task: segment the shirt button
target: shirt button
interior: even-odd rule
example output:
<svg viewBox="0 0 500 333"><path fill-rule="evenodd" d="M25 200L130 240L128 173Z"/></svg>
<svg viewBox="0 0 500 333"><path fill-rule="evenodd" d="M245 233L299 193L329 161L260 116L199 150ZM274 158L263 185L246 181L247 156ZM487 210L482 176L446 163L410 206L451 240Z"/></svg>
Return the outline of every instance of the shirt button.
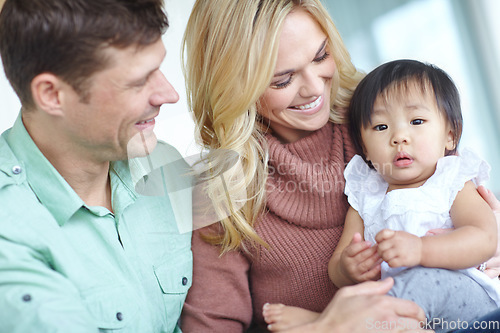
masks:
<svg viewBox="0 0 500 333"><path fill-rule="evenodd" d="M182 280L182 285L185 286L186 286L188 282L188 278L187 277L183 277Z"/></svg>
<svg viewBox="0 0 500 333"><path fill-rule="evenodd" d="M22 300L25 302L29 302L33 299L32 298L30 294L25 294L24 296L23 294Z"/></svg>
<svg viewBox="0 0 500 333"><path fill-rule="evenodd" d="M119 311L116 315L116 317L118 321L122 321L123 319L123 314L120 312Z"/></svg>
<svg viewBox="0 0 500 333"><path fill-rule="evenodd" d="M16 175L20 174L22 171L22 170L21 166L17 165L15 165L12 169L12 173Z"/></svg>

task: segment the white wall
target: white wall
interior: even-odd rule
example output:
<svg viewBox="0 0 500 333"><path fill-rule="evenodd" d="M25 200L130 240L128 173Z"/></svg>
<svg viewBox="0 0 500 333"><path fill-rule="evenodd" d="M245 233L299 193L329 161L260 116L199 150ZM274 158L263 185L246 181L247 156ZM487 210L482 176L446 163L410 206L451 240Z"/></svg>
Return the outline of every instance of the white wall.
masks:
<svg viewBox="0 0 500 333"><path fill-rule="evenodd" d="M194 142L194 123L188 110L183 76L181 68L180 50L182 37L194 0L165 0L165 7L169 18L170 26L163 38L167 51L167 55L161 67L162 71L178 92L180 97L179 102L174 105L169 104L162 107L160 114L157 119L156 133L159 139L166 141L175 146L184 157L195 154L199 151ZM20 103L4 74L3 68L0 62L0 133L12 126L18 114L20 107Z"/></svg>
<svg viewBox="0 0 500 333"><path fill-rule="evenodd" d="M20 108L20 104L16 94L14 92L6 78L4 73L2 64L0 62L0 67L1 71L0 76L0 132L2 132L6 129L12 125L18 113Z"/></svg>
<svg viewBox="0 0 500 333"><path fill-rule="evenodd" d="M169 19L170 27L164 36L164 41L167 51L167 56L161 68L167 78L175 88L179 94L180 98L179 102L174 105L163 105L162 111L157 119L157 124L155 132L159 138L175 146L184 157L198 153L199 150L194 141L194 123L191 114L188 109L185 91L185 86L184 79L181 68L181 61L180 54L182 37L192 8L195 0L164 0Z"/></svg>

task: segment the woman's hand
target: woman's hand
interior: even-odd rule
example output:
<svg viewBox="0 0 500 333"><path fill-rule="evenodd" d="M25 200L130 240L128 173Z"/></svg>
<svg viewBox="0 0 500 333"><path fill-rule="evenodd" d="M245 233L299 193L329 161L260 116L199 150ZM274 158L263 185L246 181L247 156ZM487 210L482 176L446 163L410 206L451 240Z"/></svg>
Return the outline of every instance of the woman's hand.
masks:
<svg viewBox="0 0 500 333"><path fill-rule="evenodd" d="M347 287L341 288L317 320L309 324L298 326L282 332L291 333L308 332L321 333L331 332L342 333L395 332L432 332L420 329L420 324L426 321L423 310L413 302L384 295L392 288L394 281L390 278L380 281L370 281Z"/></svg>
<svg viewBox="0 0 500 333"><path fill-rule="evenodd" d="M500 202L491 191L480 185L477 190L482 197L489 205L493 211L495 215L497 223L497 231L499 234L499 243L497 246L497 250L495 254L491 259L486 262L486 268L484 272L491 278L495 278L499 277L500 273Z"/></svg>

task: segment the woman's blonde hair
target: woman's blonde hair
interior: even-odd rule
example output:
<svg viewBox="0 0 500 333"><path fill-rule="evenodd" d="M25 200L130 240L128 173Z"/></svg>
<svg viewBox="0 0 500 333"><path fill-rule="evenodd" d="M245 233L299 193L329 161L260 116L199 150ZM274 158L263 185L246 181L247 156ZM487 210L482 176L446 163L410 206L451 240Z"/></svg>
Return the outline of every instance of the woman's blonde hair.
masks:
<svg viewBox="0 0 500 333"><path fill-rule="evenodd" d="M350 57L336 28L328 13L319 0L196 0L185 32L183 53L188 101L197 125L199 143L209 151L204 158L204 167L200 171L205 177L205 191L214 204L223 229L222 233L204 235L208 242L222 246L222 252L239 249L248 250L245 243L266 245L257 234L254 228L258 216L264 212L268 154L264 134L266 129L259 120L257 112L259 99L268 87L274 74L282 25L287 15L293 10L300 8L308 12L319 24L327 36L330 50L337 67L331 90L331 111L330 120L337 123L345 123L345 115L352 93L362 76L351 63ZM228 170L227 161L237 153L237 163Z"/></svg>

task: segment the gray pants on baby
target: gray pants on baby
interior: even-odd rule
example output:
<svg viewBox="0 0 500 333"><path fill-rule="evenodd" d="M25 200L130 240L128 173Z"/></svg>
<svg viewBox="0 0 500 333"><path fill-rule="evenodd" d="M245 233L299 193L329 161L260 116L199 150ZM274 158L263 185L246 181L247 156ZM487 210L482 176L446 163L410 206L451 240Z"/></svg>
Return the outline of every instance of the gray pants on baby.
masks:
<svg viewBox="0 0 500 333"><path fill-rule="evenodd" d="M461 328L469 322L484 315L497 308L495 303L478 283L468 276L458 271L417 266L404 270L393 277L395 282L393 287L388 294L395 297L413 301L423 309L427 318L427 329L434 329L436 333L452 331Z"/></svg>

